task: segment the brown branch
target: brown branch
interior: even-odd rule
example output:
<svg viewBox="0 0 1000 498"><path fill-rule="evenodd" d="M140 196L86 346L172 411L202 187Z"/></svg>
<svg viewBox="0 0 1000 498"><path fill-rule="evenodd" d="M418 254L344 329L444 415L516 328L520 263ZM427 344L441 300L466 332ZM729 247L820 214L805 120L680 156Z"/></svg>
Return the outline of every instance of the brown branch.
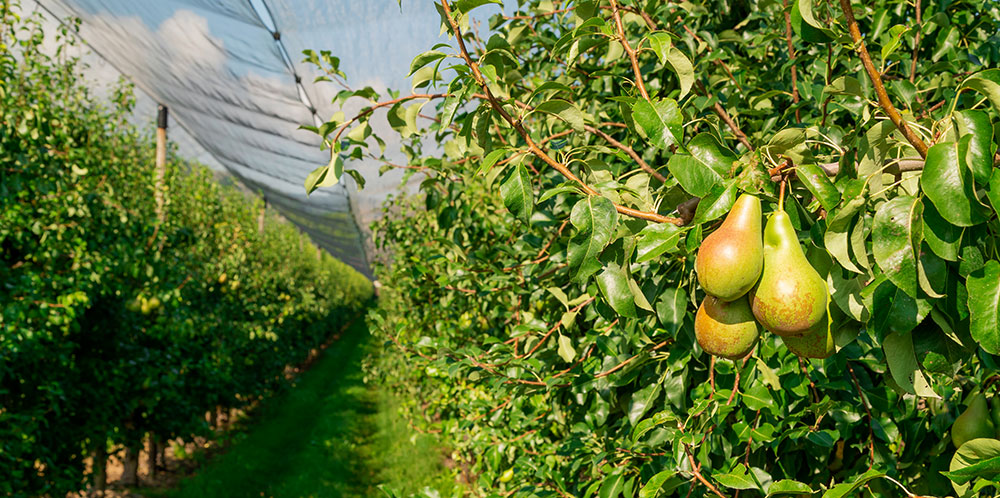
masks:
<svg viewBox="0 0 1000 498"><path fill-rule="evenodd" d="M792 39L792 31L790 19L790 12L788 9L788 0L783 0L785 9L784 13L786 37L789 60L794 60L795 54ZM793 104L798 104L800 99L797 87L797 72L794 62L791 67L792 95ZM796 122L799 123L801 122L799 109L796 107L795 114Z"/></svg>
<svg viewBox="0 0 1000 498"><path fill-rule="evenodd" d="M584 129L589 132L597 135L613 146L621 150L631 157L641 168L662 183L666 182L666 177L651 167L630 147L621 143L606 133L598 129L588 125L584 125Z"/></svg>
<svg viewBox="0 0 1000 498"><path fill-rule="evenodd" d="M440 98L450 97L452 94L442 93L436 94L415 94L377 103L372 106L367 108L356 115L351 119L339 127L337 132L332 142L338 142L343 133L349 126L363 117L368 115L375 111L376 109L393 105L410 100L421 99L426 99L430 100Z"/></svg>
<svg viewBox="0 0 1000 498"><path fill-rule="evenodd" d="M922 11L921 0L915 0L915 6L917 30L914 43L909 80L912 84L915 82L917 62L921 42L922 20Z"/></svg>
<svg viewBox="0 0 1000 498"><path fill-rule="evenodd" d="M689 449L685 447L688 459L692 467L691 473L704 485L708 488L710 492L721 498L727 498L723 494L702 475Z"/></svg>
<svg viewBox="0 0 1000 498"><path fill-rule="evenodd" d="M484 91L488 101L493 108L510 126L514 128L526 143L530 151L537 157L560 173L569 180L579 184L588 195L600 196L599 192L588 185L575 175L565 166L552 158L534 142L520 120L516 120L504 109L502 105L492 93L476 62L472 60L467 49L459 26L452 16L448 0L442 0L442 5L447 21L456 37L462 57L470 68L474 79ZM619 213L636 218L662 223L670 223L680 225L684 222L679 218L664 216L657 213L642 211L615 204L615 208Z"/></svg>
<svg viewBox="0 0 1000 498"><path fill-rule="evenodd" d="M616 25L618 34L618 38L630 60L635 77L635 84L643 98L649 102L650 98L645 87L635 50L631 46L626 36L623 23L620 14L617 0L610 0L612 15Z"/></svg>
<svg viewBox="0 0 1000 498"><path fill-rule="evenodd" d="M751 145L746 136L717 100L713 106L713 110L731 130L739 141L750 151L754 150L753 146ZM701 82L696 80L696 84L701 92L706 98L713 99L714 97Z"/></svg>
<svg viewBox="0 0 1000 498"><path fill-rule="evenodd" d="M921 138L913 132L909 126L902 118L890 100L881 79L881 75L874 66L863 40L856 20L852 10L850 0L838 0L846 19L851 36L867 73L874 86L881 107L893 123L916 150L922 158L926 158L928 148Z"/></svg>
<svg viewBox="0 0 1000 498"><path fill-rule="evenodd" d="M508 20L531 20L539 18L546 17L562 13L568 12L574 10L574 8L562 8L564 9L559 9L549 12L542 13L534 15L523 15L507 16L503 16L503 19Z"/></svg>

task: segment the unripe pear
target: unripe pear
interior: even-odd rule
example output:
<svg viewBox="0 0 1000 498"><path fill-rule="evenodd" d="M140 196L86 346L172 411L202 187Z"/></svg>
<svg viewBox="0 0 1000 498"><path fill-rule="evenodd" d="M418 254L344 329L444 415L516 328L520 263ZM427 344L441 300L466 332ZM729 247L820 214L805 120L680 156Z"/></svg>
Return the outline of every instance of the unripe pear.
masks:
<svg viewBox="0 0 1000 498"><path fill-rule="evenodd" d="M695 268L700 286L708 294L724 301L733 301L747 293L759 279L763 266L763 247L761 235L761 204L757 197L747 194L742 194L733 206L726 218L718 229L704 239L698 251L695 263Z"/></svg>
<svg viewBox="0 0 1000 498"><path fill-rule="evenodd" d="M748 299L744 296L729 303L712 296L706 296L697 312L694 325L696 337L700 346L709 354L731 359L743 358L752 351L759 338L759 326L755 320L749 306Z"/></svg>
<svg viewBox="0 0 1000 498"><path fill-rule="evenodd" d="M826 282L810 264L802 250L789 217L782 209L773 214L764 231L764 266L760 281L750 292L750 302L754 315L764 328L782 337L803 335L825 318L829 294Z"/></svg>
<svg viewBox="0 0 1000 498"><path fill-rule="evenodd" d="M821 321L801 337L790 336L782 337L782 340L788 349L800 357L823 359L830 357L835 351L836 347L833 336L830 322L825 316Z"/></svg>
<svg viewBox="0 0 1000 498"><path fill-rule="evenodd" d="M996 432L985 397L982 393L978 393L972 396L965 411L957 417L951 428L952 441L956 448L961 447L967 441L980 438L995 438Z"/></svg>

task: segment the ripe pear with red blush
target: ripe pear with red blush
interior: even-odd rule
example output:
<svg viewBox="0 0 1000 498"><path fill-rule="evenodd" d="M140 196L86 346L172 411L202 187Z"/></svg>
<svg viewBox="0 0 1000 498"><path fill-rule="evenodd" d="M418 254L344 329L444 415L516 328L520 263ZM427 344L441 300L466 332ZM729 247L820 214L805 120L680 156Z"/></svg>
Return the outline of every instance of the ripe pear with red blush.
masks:
<svg viewBox="0 0 1000 498"><path fill-rule="evenodd" d="M829 296L827 284L806 258L788 214L779 206L779 210L773 213L764 230L764 266L760 281L750 293L750 302L754 315L764 328L782 337L803 336L825 318Z"/></svg>
<svg viewBox="0 0 1000 498"><path fill-rule="evenodd" d="M712 296L706 296L696 314L694 327L697 341L704 351L716 356L732 359L742 358L749 354L757 343L760 335L759 326L754 318L745 295L731 302L726 302Z"/></svg>
<svg viewBox="0 0 1000 498"><path fill-rule="evenodd" d="M718 229L704 239L698 251L695 263L695 268L699 284L706 293L726 302L733 301L745 295L759 279L763 268L762 216L760 199L748 194L742 194L733 206L726 218Z"/></svg>

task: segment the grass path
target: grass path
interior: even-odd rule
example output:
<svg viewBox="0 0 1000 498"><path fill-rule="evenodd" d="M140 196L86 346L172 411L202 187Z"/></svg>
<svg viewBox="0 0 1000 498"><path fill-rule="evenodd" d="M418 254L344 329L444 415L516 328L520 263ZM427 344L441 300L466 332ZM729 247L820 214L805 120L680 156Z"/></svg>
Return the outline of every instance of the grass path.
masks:
<svg viewBox="0 0 1000 498"><path fill-rule="evenodd" d="M428 485L434 488L451 487L444 473L441 452L429 437L413 433L396 414L396 400L379 388L364 384L361 363L368 351L370 336L362 320L358 320L299 378L295 387L265 404L245 434L233 446L203 467L196 475L183 481L167 496L180 497L370 497L385 496L375 486L383 484L405 496Z"/></svg>

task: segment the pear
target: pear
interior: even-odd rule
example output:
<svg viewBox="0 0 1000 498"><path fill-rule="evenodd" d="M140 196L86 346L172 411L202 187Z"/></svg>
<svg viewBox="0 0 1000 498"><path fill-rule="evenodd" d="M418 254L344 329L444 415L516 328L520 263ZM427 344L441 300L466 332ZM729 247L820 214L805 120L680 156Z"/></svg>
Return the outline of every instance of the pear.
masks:
<svg viewBox="0 0 1000 498"><path fill-rule="evenodd" d="M757 197L742 193L719 228L703 240L698 252L695 263L695 268L700 286L708 294L724 301L732 301L746 294L759 279L763 266L763 245L761 235L761 203Z"/></svg>
<svg viewBox="0 0 1000 498"><path fill-rule="evenodd" d="M694 327L697 340L701 347L710 354L721 357L732 359L742 358L749 354L757 343L760 334L759 327L754 318L745 295L732 302L727 302L712 296L706 296L696 314Z"/></svg>
<svg viewBox="0 0 1000 498"><path fill-rule="evenodd" d="M779 208L767 223L764 233L764 267L759 283L750 292L750 302L754 315L764 328L780 336L802 336L825 318L829 294L826 282L810 264L802 250L788 214Z"/></svg>
<svg viewBox="0 0 1000 498"><path fill-rule="evenodd" d="M985 397L981 392L972 396L965 411L957 417L951 428L952 441L956 448L961 447L967 441L980 438L995 438L996 432Z"/></svg>
<svg viewBox="0 0 1000 498"><path fill-rule="evenodd" d="M804 335L800 337L790 336L782 337L782 340L788 349L800 357L823 359L830 357L835 351L835 344L832 332L832 328L829 320L825 317Z"/></svg>

